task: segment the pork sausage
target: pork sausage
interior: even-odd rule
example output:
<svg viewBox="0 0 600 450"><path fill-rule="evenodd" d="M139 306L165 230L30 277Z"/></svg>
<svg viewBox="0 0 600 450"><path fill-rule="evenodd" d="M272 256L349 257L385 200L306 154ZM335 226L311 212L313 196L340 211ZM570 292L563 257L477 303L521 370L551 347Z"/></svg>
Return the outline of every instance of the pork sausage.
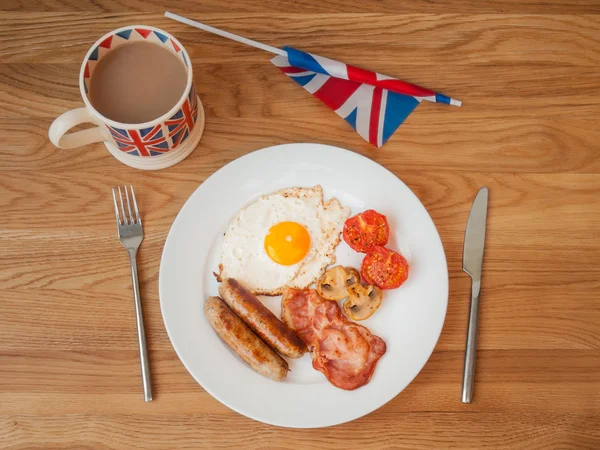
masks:
<svg viewBox="0 0 600 450"><path fill-rule="evenodd" d="M204 313L210 324L224 342L245 362L256 372L275 381L282 381L286 376L289 370L287 362L282 358L253 332L248 327L227 305L220 297L209 297L204 304Z"/></svg>
<svg viewBox="0 0 600 450"><path fill-rule="evenodd" d="M228 278L223 280L219 287L219 293L221 297L234 312L261 338L271 347L282 355L293 358L300 358L307 350L305 344L292 329L291 329L266 307L248 290L236 280L232 278Z"/></svg>

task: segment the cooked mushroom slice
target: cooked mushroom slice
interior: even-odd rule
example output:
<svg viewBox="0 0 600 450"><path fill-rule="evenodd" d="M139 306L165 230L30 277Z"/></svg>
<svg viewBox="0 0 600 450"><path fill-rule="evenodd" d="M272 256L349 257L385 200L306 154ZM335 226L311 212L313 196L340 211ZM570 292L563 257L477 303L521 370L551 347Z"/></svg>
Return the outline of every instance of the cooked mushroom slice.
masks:
<svg viewBox="0 0 600 450"><path fill-rule="evenodd" d="M317 290L322 297L327 300L339 300L348 297L348 288L355 285L359 284L360 280L360 274L356 269L349 267L336 266L324 272L326 273L317 281Z"/></svg>
<svg viewBox="0 0 600 450"><path fill-rule="evenodd" d="M369 317L377 310L381 303L382 299L382 292L377 286L363 286L359 284L348 288L349 298L344 302L343 306L345 313L352 319L358 321L367 319Z"/></svg>
<svg viewBox="0 0 600 450"><path fill-rule="evenodd" d="M346 280L346 285L348 288L356 285L361 283L360 282L361 278L360 279L360 274L358 270L352 267L347 267L343 268L345 269L347 275Z"/></svg>

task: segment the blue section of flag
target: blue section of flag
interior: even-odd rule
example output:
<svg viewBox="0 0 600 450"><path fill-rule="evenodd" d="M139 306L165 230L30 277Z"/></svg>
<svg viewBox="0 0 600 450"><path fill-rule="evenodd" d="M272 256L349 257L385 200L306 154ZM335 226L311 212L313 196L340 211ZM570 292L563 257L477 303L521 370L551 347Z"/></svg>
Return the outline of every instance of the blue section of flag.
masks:
<svg viewBox="0 0 600 450"><path fill-rule="evenodd" d="M153 145L153 147L164 149L166 149L168 148L168 144L165 139L165 141L158 143ZM156 135L156 138L161 138L162 136L162 130L160 133Z"/></svg>
<svg viewBox="0 0 600 450"><path fill-rule="evenodd" d="M186 140L189 135L189 132L187 128L186 127L184 134L184 135L181 140L180 143L180 144L184 141Z"/></svg>
<svg viewBox="0 0 600 450"><path fill-rule="evenodd" d="M141 136L144 137L154 130L154 127L147 127L149 128L141 129L139 130ZM159 138L163 137L162 130L161 130L153 137L155 138Z"/></svg>
<svg viewBox="0 0 600 450"><path fill-rule="evenodd" d="M313 56L309 54L299 50L289 47L282 47L287 53L288 59L291 66L299 67L311 71L318 73L329 75L329 74L316 60Z"/></svg>
<svg viewBox="0 0 600 450"><path fill-rule="evenodd" d="M356 129L357 109L357 108L353 110L345 119L354 129Z"/></svg>
<svg viewBox="0 0 600 450"><path fill-rule="evenodd" d="M124 137L129 137L129 135L127 131L123 129L120 129L115 127L111 127L111 130L113 130L120 134Z"/></svg>
<svg viewBox="0 0 600 450"><path fill-rule="evenodd" d="M176 114L172 116L169 120L182 119L184 116L183 110L181 108ZM170 131L172 131L178 127L180 125L177 123L175 124L168 125L169 132Z"/></svg>
<svg viewBox="0 0 600 450"><path fill-rule="evenodd" d="M382 144L386 142L396 130L414 110L419 105L419 101L413 97L388 91L382 137Z"/></svg>
<svg viewBox="0 0 600 450"><path fill-rule="evenodd" d="M183 127L181 130L172 136L172 140L173 142L177 142L178 139L181 134L184 130ZM169 127L170 129L172 128L170 127Z"/></svg>
<svg viewBox="0 0 600 450"><path fill-rule="evenodd" d="M317 74L310 74L312 75L308 75L299 77L289 77L291 78L299 84L299 85L304 86L310 82L316 75Z"/></svg>
<svg viewBox="0 0 600 450"><path fill-rule="evenodd" d="M98 60L99 48L100 47L96 47L92 52L90 55L89 60L94 60L94 61Z"/></svg>
<svg viewBox="0 0 600 450"><path fill-rule="evenodd" d="M161 33L156 31L154 31L155 35L164 43L168 40L168 37Z"/></svg>
<svg viewBox="0 0 600 450"><path fill-rule="evenodd" d="M182 118L183 116L183 112L181 108L177 113L176 113L170 118L171 120L176 119Z"/></svg>
<svg viewBox="0 0 600 450"><path fill-rule="evenodd" d="M450 104L450 98L442 94L436 93L435 96L436 102Z"/></svg>
<svg viewBox="0 0 600 450"><path fill-rule="evenodd" d="M132 32L132 29L127 29L129 30L124 30L117 33L115 34L126 40L128 40Z"/></svg>
<svg viewBox="0 0 600 450"><path fill-rule="evenodd" d="M184 52L180 53L182 54L183 61L185 66L188 67L188 63Z"/></svg>

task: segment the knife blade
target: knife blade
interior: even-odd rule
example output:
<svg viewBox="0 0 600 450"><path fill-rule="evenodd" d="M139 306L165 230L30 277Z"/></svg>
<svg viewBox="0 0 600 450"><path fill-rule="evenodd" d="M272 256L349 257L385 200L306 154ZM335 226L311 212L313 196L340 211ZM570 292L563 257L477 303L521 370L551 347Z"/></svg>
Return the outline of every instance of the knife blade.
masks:
<svg viewBox="0 0 600 450"><path fill-rule="evenodd" d="M473 203L466 226L463 251L463 270L472 278L471 298L464 364L462 392L462 403L471 403L473 398L476 352L476 343L478 322L479 300L481 285L481 278L486 229L488 198L488 189L484 187L480 189Z"/></svg>
<svg viewBox="0 0 600 450"><path fill-rule="evenodd" d="M481 275L486 227L488 196L488 189L484 187L480 189L472 205L468 219L465 232L463 252L463 270L467 273L474 279L481 279Z"/></svg>

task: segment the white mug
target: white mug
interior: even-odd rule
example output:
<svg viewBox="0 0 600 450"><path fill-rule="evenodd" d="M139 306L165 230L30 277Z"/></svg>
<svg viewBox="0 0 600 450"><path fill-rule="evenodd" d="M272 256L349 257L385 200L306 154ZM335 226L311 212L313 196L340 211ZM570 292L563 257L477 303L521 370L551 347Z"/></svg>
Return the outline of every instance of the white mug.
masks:
<svg viewBox="0 0 600 450"><path fill-rule="evenodd" d="M203 106L196 93L191 63L187 52L178 40L168 33L153 27L140 25L123 27L106 34L95 43L88 52L81 67L79 81L81 93L85 106L65 112L54 121L49 130L49 138L54 145L64 150L102 141L111 154L126 165L139 169L154 170L171 166L181 161L191 153L197 145L203 133L205 121ZM171 110L149 122L138 124L120 123L106 118L95 109L91 103L88 94L89 83L96 65L104 56L119 46L134 41L146 41L167 49L177 56L183 63L187 72L187 81L185 90L181 97ZM97 126L68 134L71 128L82 123L90 123Z"/></svg>

